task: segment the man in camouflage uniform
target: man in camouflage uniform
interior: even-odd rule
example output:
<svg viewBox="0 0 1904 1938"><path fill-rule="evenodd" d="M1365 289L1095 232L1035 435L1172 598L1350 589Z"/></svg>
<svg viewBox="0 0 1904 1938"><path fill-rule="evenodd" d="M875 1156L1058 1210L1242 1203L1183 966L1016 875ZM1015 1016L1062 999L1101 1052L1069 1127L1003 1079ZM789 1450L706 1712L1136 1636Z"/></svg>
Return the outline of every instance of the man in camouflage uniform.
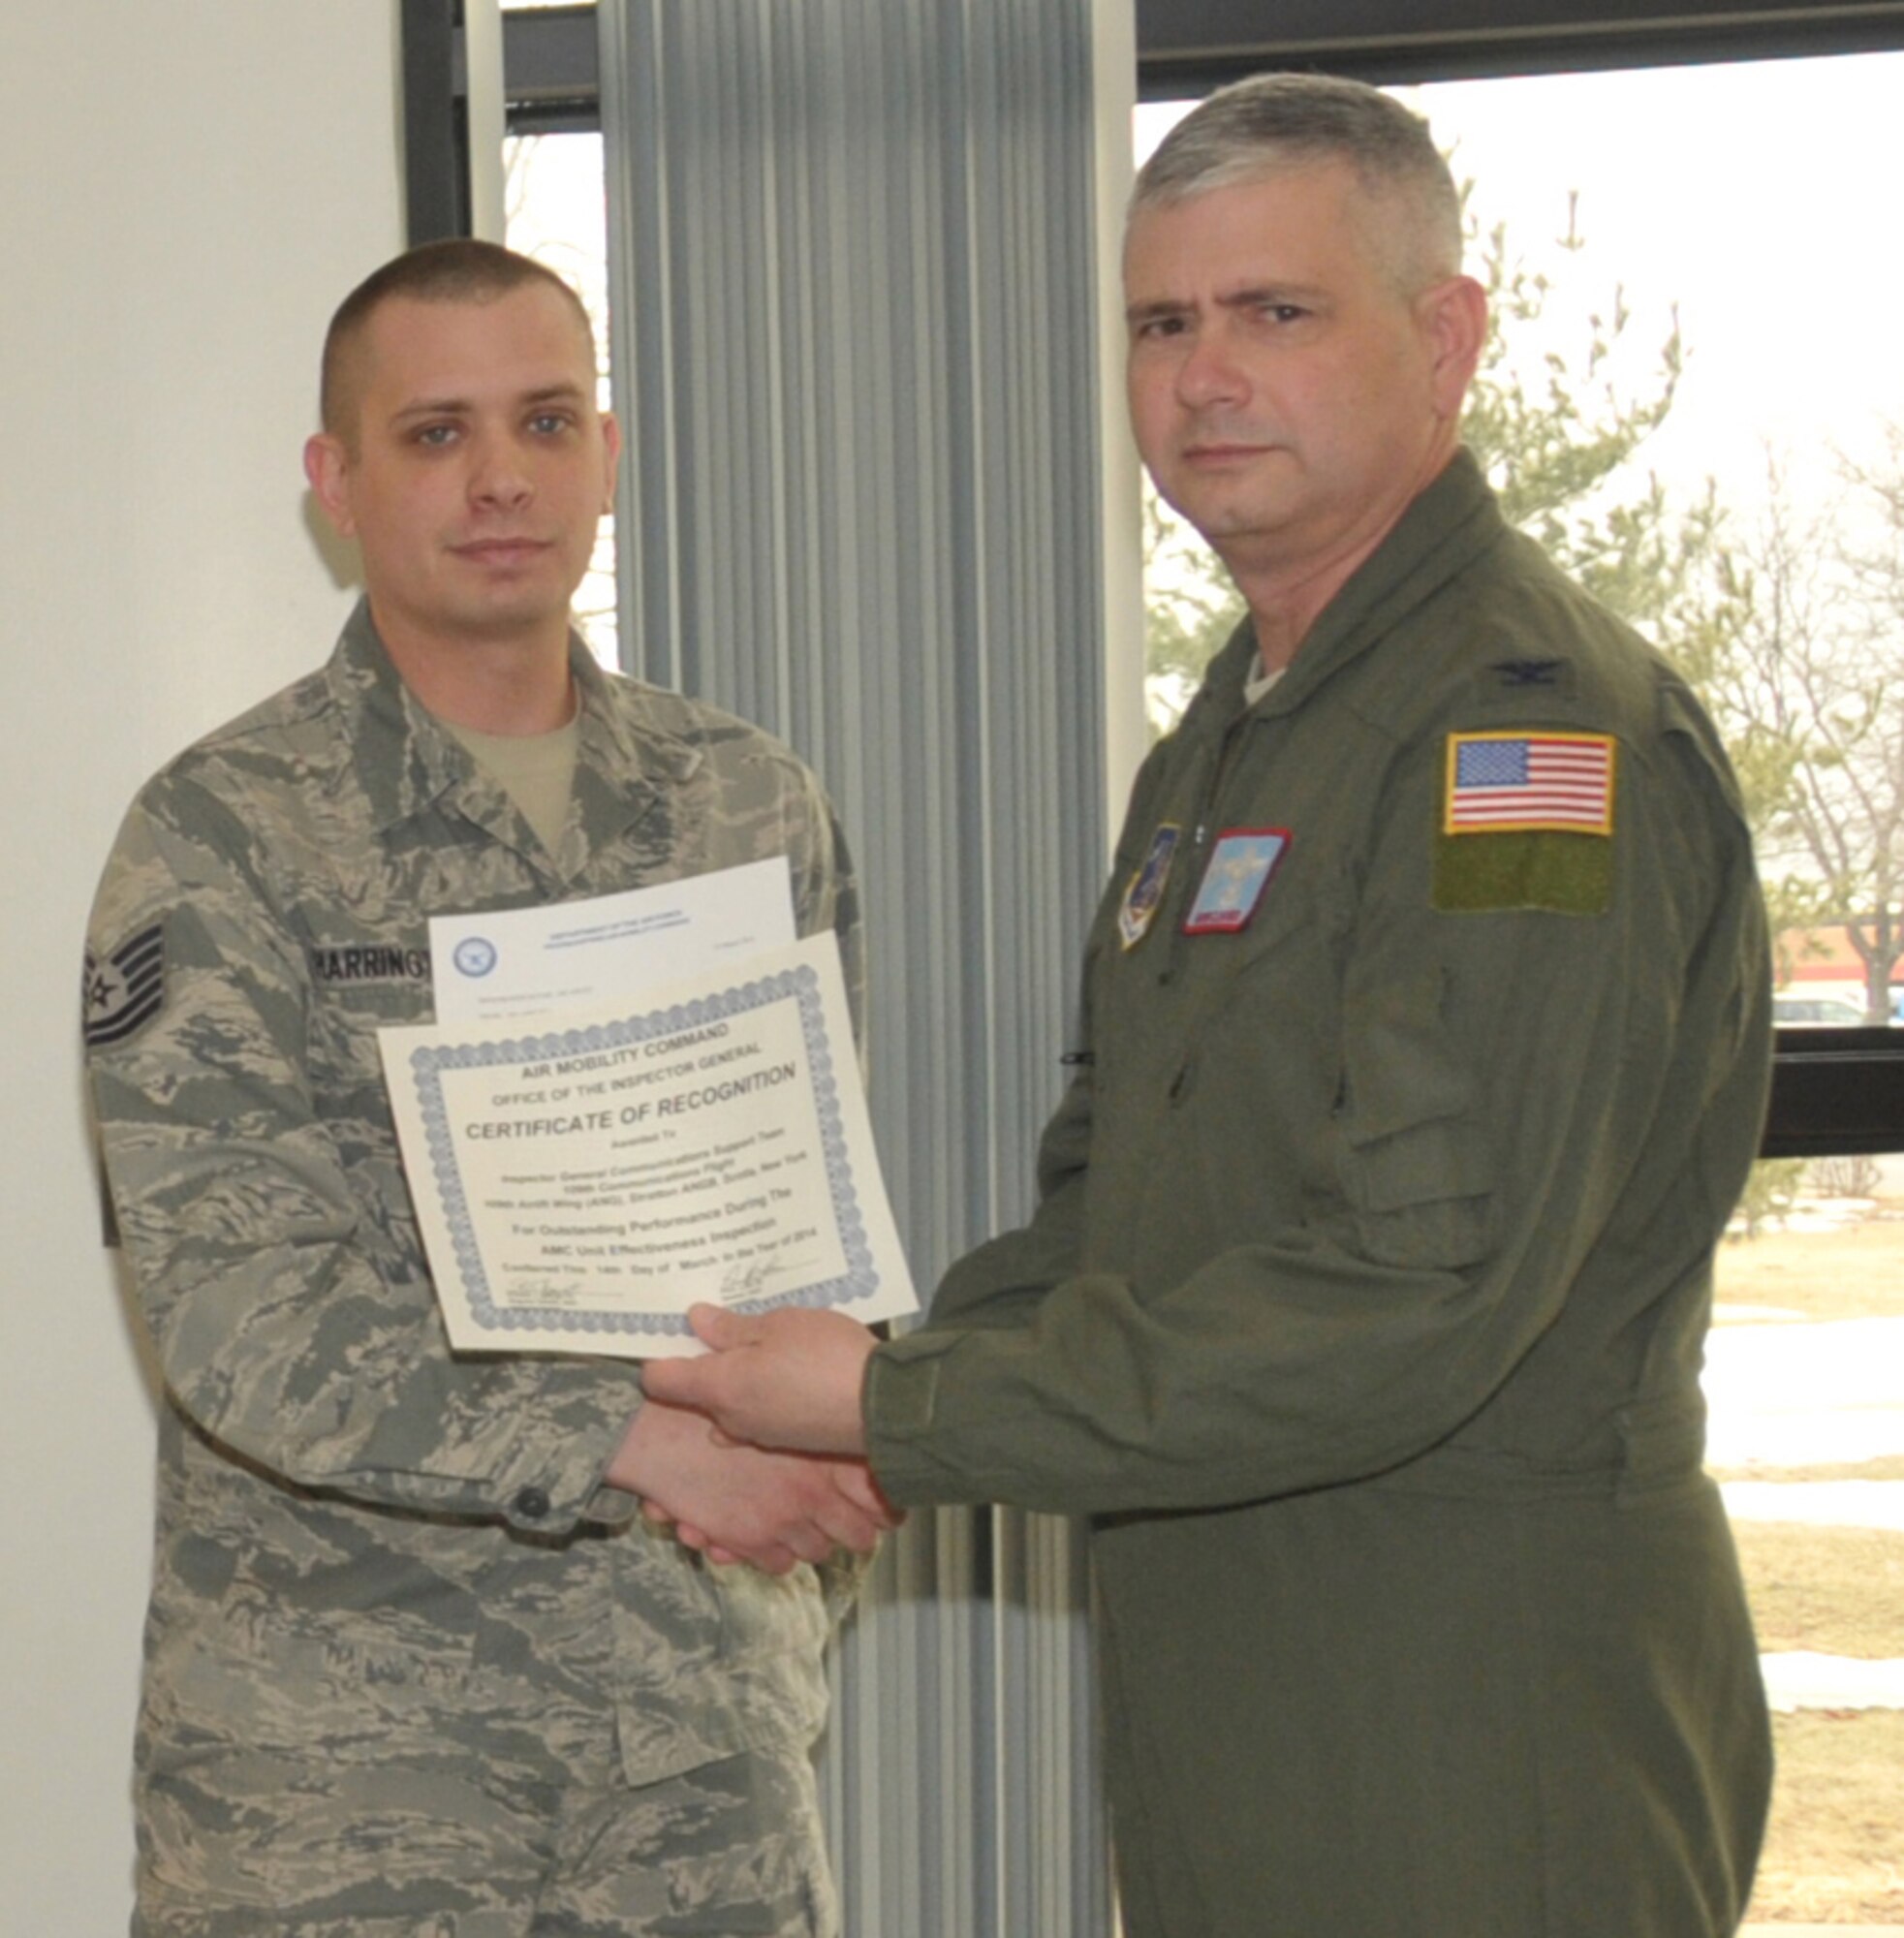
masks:
<svg viewBox="0 0 1904 1938"><path fill-rule="evenodd" d="M785 854L802 933L835 931L856 991L860 958L854 882L816 779L767 735L707 707L601 672L569 629L568 609L611 488L617 433L595 407L595 347L574 294L537 266L487 245L454 242L398 257L340 308L325 349L324 427L305 452L310 484L337 528L360 541L367 591L327 666L184 752L140 792L106 869L89 932L85 1035L117 1221L164 1377L155 1569L138 1744L139 1933L164 1938L341 1934L818 1934L837 1931L808 1757L825 1714L826 1566L872 1545L885 1515L860 1464L718 1446L700 1418L643 1400L640 1368L621 1361L450 1354L397 1159L375 1032L431 1017L427 919L593 896ZM756 1564L717 1569L664 1531L676 1518L716 1556Z"/></svg>

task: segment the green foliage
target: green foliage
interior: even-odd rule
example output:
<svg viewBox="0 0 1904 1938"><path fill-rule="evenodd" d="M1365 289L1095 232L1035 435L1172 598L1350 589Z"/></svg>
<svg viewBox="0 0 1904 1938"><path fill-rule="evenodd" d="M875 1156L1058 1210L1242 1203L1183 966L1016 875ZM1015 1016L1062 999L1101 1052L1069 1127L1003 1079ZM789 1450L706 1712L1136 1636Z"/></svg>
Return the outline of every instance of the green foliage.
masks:
<svg viewBox="0 0 1904 1938"><path fill-rule="evenodd" d="M1806 1167L1806 1160L1761 1160L1752 1167L1746 1186L1736 1207L1735 1217L1743 1221L1743 1231L1735 1231L1732 1235L1748 1240L1757 1237L1768 1220L1787 1218L1795 1204Z"/></svg>
<svg viewBox="0 0 1904 1938"><path fill-rule="evenodd" d="M1470 256L1488 296L1493 325L1463 417L1463 436L1498 492L1505 516L1570 563L1576 547L1588 556L1646 535L1645 529L1581 529L1577 511L1668 418L1682 371L1683 348L1676 314L1640 395L1622 397L1614 374L1633 317L1622 288L1615 286L1607 302L1586 318L1584 342L1567 350L1556 345L1547 312L1553 281L1514 254L1505 225L1496 225L1483 238L1470 234ZM1564 254L1581 251L1576 196L1569 199L1567 231L1553 245Z"/></svg>
<svg viewBox="0 0 1904 1938"><path fill-rule="evenodd" d="M1205 664L1246 616L1243 601L1219 561L1205 547L1197 534L1167 506L1146 478L1143 494L1144 573L1147 591L1144 637L1146 687L1158 698L1159 710L1173 718L1201 679Z"/></svg>

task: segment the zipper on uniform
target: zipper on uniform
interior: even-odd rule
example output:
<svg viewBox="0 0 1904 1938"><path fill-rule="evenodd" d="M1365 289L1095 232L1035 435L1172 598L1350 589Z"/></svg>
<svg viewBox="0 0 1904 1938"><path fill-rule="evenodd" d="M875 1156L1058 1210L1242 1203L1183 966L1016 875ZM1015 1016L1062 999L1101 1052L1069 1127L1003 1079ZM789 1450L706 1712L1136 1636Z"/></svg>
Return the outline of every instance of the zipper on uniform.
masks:
<svg viewBox="0 0 1904 1938"><path fill-rule="evenodd" d="M1170 950L1157 977L1161 985L1173 981L1185 942L1180 912L1188 905L1186 897L1193 898L1202 876L1204 859L1221 792L1233 763L1241 735L1251 722L1252 710L1246 707L1227 725L1197 808L1188 860L1191 864L1171 898Z"/></svg>

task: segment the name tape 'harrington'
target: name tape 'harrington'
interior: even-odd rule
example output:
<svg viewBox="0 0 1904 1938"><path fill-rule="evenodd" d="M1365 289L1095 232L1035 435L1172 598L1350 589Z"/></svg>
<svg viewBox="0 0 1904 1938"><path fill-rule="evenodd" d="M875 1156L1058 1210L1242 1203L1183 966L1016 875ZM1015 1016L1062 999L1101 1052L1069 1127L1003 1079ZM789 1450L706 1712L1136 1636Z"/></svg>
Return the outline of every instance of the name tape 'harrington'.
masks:
<svg viewBox="0 0 1904 1938"><path fill-rule="evenodd" d="M1607 835L1612 831L1615 741L1612 735L1564 733L1489 732L1449 735L1444 832L1457 834L1545 829Z"/></svg>

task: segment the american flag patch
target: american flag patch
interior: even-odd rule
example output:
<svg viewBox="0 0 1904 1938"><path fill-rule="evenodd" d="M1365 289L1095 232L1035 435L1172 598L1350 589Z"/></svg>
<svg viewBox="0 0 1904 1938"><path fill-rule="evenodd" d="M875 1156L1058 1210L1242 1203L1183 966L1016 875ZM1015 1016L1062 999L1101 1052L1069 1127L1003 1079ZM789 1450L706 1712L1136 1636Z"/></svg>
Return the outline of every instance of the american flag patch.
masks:
<svg viewBox="0 0 1904 1938"><path fill-rule="evenodd" d="M1444 831L1452 834L1530 830L1556 830L1606 835L1612 832L1613 785L1616 742L1612 735L1555 733L1489 733L1450 735Z"/></svg>

